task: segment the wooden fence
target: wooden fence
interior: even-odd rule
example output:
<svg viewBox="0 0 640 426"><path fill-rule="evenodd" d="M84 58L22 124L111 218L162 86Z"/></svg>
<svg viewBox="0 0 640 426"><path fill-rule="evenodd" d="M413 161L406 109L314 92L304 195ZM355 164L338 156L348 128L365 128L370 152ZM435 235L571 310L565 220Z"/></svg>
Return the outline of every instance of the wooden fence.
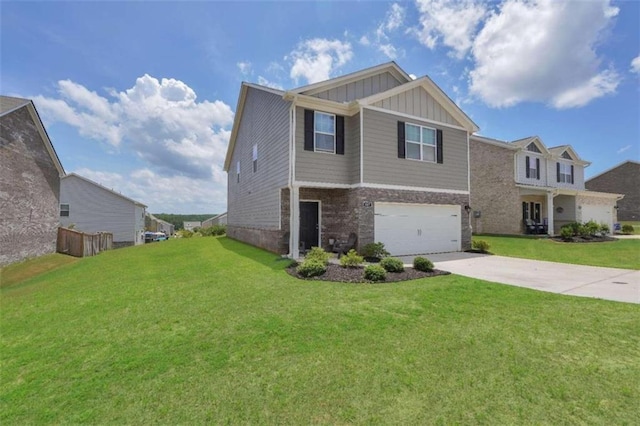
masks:
<svg viewBox="0 0 640 426"><path fill-rule="evenodd" d="M89 234L70 229L58 227L57 246L57 252L77 257L93 256L103 251L111 249L113 244L113 234L109 233L105 233Z"/></svg>

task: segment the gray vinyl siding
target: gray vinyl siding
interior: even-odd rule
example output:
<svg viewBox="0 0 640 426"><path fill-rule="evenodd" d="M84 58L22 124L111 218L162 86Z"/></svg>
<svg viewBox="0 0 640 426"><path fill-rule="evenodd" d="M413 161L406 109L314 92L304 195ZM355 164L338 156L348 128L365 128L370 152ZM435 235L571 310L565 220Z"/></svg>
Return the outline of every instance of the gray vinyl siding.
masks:
<svg viewBox="0 0 640 426"><path fill-rule="evenodd" d="M374 103L374 106L402 113L435 121L454 125L461 126L452 116L421 87L418 87L411 90Z"/></svg>
<svg viewBox="0 0 640 426"><path fill-rule="evenodd" d="M364 183L377 184L424 187L448 190L459 190L468 191L468 156L467 135L466 131L442 126L376 111L364 109ZM443 130L443 164L398 158L397 139L397 121L420 125Z"/></svg>
<svg viewBox="0 0 640 426"><path fill-rule="evenodd" d="M345 155L310 151L304 151L304 109L299 107L296 110L296 181L329 183L336 184L350 184L359 182L359 113L352 117L345 117Z"/></svg>
<svg viewBox="0 0 640 426"><path fill-rule="evenodd" d="M324 91L318 93L312 96L337 102L350 102L354 100L361 99L391 89L398 86L402 83L397 80L391 73L386 72L343 85Z"/></svg>
<svg viewBox="0 0 640 426"><path fill-rule="evenodd" d="M270 229L280 229L280 189L288 185L289 155L288 145L289 139L289 115L290 103L283 100L281 96L254 88L248 86L243 113L238 130L236 142L228 173L228 214L227 219L230 226ZM257 172L253 173L253 147L256 143L258 147ZM240 182L237 182L236 165L239 160L241 165Z"/></svg>
<svg viewBox="0 0 640 426"><path fill-rule="evenodd" d="M86 181L76 176L69 175L61 179L60 190L60 204L69 204L69 216L60 217L61 226L67 227L72 224L76 230L87 233L106 232L113 233L113 242L123 242L140 243L140 232L144 232L144 208L104 188Z"/></svg>

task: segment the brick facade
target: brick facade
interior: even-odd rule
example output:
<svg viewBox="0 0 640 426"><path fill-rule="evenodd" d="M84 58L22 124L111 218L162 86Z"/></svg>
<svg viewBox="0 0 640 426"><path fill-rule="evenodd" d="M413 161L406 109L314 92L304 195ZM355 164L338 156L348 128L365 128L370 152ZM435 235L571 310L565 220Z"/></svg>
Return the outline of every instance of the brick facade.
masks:
<svg viewBox="0 0 640 426"><path fill-rule="evenodd" d="M0 267L29 258L55 252L56 246L57 230L59 222L59 202L60 180L59 173L26 106L0 117L0 183L0 209L2 217L2 227L0 227Z"/></svg>
<svg viewBox="0 0 640 426"><path fill-rule="evenodd" d="M479 217L472 216L473 232L479 234L485 233L494 234L519 234L523 233L522 222L522 207L520 193L514 182L514 155L513 151L481 142L470 140L471 206L473 210Z"/></svg>
<svg viewBox="0 0 640 426"><path fill-rule="evenodd" d="M624 221L640 221L640 163L631 161L628 161L620 165L587 181L585 185L588 190L624 194L624 198L617 202L618 209L617 214L617 220Z"/></svg>

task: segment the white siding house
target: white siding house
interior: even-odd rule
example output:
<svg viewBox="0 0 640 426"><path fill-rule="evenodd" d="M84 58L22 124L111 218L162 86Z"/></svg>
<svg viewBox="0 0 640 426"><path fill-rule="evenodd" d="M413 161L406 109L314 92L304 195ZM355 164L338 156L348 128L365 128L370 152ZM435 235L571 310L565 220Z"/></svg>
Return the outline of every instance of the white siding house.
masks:
<svg viewBox="0 0 640 426"><path fill-rule="evenodd" d="M87 233L108 232L113 234L114 245L121 246L144 244L145 215L146 205L125 196L77 174L71 173L61 178L60 195L60 225L66 227L73 225L74 229Z"/></svg>

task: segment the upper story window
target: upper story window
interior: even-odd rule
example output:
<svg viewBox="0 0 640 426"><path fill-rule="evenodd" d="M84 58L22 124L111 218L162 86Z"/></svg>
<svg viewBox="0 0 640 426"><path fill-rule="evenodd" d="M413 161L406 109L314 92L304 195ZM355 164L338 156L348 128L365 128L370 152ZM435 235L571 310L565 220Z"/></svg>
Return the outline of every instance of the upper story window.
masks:
<svg viewBox="0 0 640 426"><path fill-rule="evenodd" d="M315 111L314 122L314 147L316 151L335 153L335 140L336 142L335 133L335 115L321 112Z"/></svg>
<svg viewBox="0 0 640 426"><path fill-rule="evenodd" d="M437 157L436 134L436 130L431 128L410 124L406 123L405 128L406 158L424 161L435 162Z"/></svg>
<svg viewBox="0 0 640 426"><path fill-rule="evenodd" d="M538 153L541 153L540 149L539 149L535 143L530 143L527 147L527 151Z"/></svg>
<svg viewBox="0 0 640 426"><path fill-rule="evenodd" d="M535 179L540 180L540 158L533 158L529 156L526 156L525 161L525 167L526 177L531 179Z"/></svg>
<svg viewBox="0 0 640 426"><path fill-rule="evenodd" d="M68 217L70 212L69 204L60 204L60 216Z"/></svg>
<svg viewBox="0 0 640 426"><path fill-rule="evenodd" d="M557 180L558 182L574 184L574 179L573 166L569 164L565 163L560 163L559 161L557 168L557 175L558 173Z"/></svg>
<svg viewBox="0 0 640 426"><path fill-rule="evenodd" d="M257 144L254 144L253 147L252 157L253 167L253 171L254 173L257 172L257 167L258 153L258 149Z"/></svg>

